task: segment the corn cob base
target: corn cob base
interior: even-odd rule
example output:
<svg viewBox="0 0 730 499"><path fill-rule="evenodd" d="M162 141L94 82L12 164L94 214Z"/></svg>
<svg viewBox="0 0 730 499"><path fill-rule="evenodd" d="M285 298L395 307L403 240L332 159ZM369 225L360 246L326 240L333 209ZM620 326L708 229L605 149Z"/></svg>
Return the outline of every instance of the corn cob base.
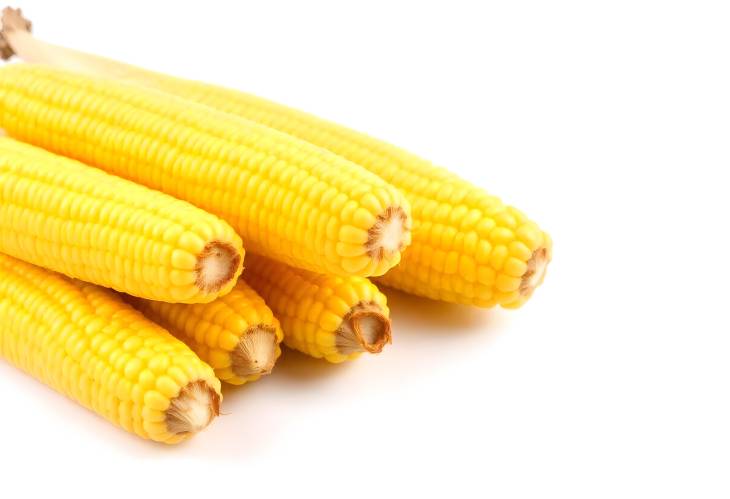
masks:
<svg viewBox="0 0 730 499"><path fill-rule="evenodd" d="M335 332L336 338L335 343L338 353L347 356L365 351L369 353L380 353L385 345L392 341L390 321L379 304L375 302L359 302L350 309Z"/></svg>
<svg viewBox="0 0 730 499"><path fill-rule="evenodd" d="M270 325L260 324L246 329L236 347L231 353L232 360L231 369L234 374L241 378L257 378L261 376L270 374L280 353L279 343L282 339L277 337L277 328Z"/></svg>
<svg viewBox="0 0 730 499"><path fill-rule="evenodd" d="M165 422L169 432L176 435L184 435L196 433L207 427L220 413L220 397L203 381L196 381L190 383L181 390L180 394L170 402L170 406L165 413Z"/></svg>
<svg viewBox="0 0 730 499"><path fill-rule="evenodd" d="M197 255L197 260L195 266L195 285L202 291L209 293L214 293L222 289L225 284L233 280L241 269L241 256L232 245L218 241L213 241L205 246L201 252Z"/></svg>

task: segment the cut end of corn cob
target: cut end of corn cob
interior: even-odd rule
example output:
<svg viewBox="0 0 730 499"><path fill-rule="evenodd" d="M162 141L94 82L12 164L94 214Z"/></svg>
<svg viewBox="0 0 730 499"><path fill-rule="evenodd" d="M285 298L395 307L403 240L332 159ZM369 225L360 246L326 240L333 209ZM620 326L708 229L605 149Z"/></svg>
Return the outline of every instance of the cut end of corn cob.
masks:
<svg viewBox="0 0 730 499"><path fill-rule="evenodd" d="M9 7L5 7L2 12L2 17L0 21L1 28L0 31L0 58L6 60L12 57L16 53L11 45L6 39L5 35L14 31L22 31L31 32L31 22L23 17L20 9L16 9Z"/></svg>
<svg viewBox="0 0 730 499"><path fill-rule="evenodd" d="M183 388L178 396L170 402L170 406L166 412L165 422L169 432L176 435L190 435L205 429L219 413L220 405L220 397L205 381L194 381Z"/></svg>
<svg viewBox="0 0 730 499"><path fill-rule="evenodd" d="M197 287L206 292L211 293L217 292L236 277L237 272L241 263L241 257L239 252L230 244L216 241L207 244L203 250L198 256L196 268L196 283Z"/></svg>
<svg viewBox="0 0 730 499"><path fill-rule="evenodd" d="M521 297L529 297L533 292L542 282L544 278L550 258L548 249L543 247L535 251L527 263L527 269L523 275L519 289Z"/></svg>
<svg viewBox="0 0 730 499"><path fill-rule="evenodd" d="M400 207L388 207L384 212L377 216L376 222L368 231L367 249L368 255L377 260L389 259L402 250L410 243L410 231L408 214Z"/></svg>
<svg viewBox="0 0 730 499"><path fill-rule="evenodd" d="M391 343L391 324L389 319L377 303L357 303L344 318L336 333L336 343L337 349L343 356L358 352L380 353L385 344Z"/></svg>
<svg viewBox="0 0 730 499"><path fill-rule="evenodd" d="M244 333L232 354L232 364L231 368L237 376L244 377L270 374L278 356L278 341L275 327L264 324L260 324L251 327Z"/></svg>

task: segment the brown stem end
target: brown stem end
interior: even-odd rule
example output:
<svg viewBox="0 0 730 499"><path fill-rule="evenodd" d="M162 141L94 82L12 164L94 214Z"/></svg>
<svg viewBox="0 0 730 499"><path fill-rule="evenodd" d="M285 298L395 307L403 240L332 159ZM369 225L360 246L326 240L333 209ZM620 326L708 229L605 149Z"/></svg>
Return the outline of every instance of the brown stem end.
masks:
<svg viewBox="0 0 730 499"><path fill-rule="evenodd" d="M255 375L269 375L277 359L277 349L278 345L275 326L267 324L260 324L248 328L241 337L239 343L231 354L232 358L232 370L237 376L244 377Z"/></svg>
<svg viewBox="0 0 730 499"><path fill-rule="evenodd" d="M336 333L336 345L339 352L345 356L356 352L380 353L384 346L392 341L390 320L383 312L382 308L374 302L368 303L357 303L345 316Z"/></svg>
<svg viewBox="0 0 730 499"><path fill-rule="evenodd" d="M368 255L374 259L381 260L394 254L401 251L406 244L407 238L410 231L408 215L400 206L389 207L377 216L376 222L368 231L368 239L366 245Z"/></svg>
<svg viewBox="0 0 730 499"><path fill-rule="evenodd" d="M178 396L172 400L166 412L166 424L169 432L176 435L197 433L207 427L220 413L220 395L204 381L200 380L189 383L183 388Z"/></svg>
<svg viewBox="0 0 730 499"><path fill-rule="evenodd" d="M519 290L521 296L529 296L543 281L550 258L548 250L543 247L534 251L527 263L527 269L523 275Z"/></svg>
<svg viewBox="0 0 730 499"><path fill-rule="evenodd" d="M235 275L241 263L241 256L234 247L227 243L216 241L207 244L203 250L198 256L197 264L195 269L196 273L196 286L203 291L210 293L215 293L227 284Z"/></svg>
<svg viewBox="0 0 730 499"><path fill-rule="evenodd" d="M0 19L0 58L3 60L9 60L15 53L10 42L8 40L7 35L17 31L25 31L30 33L32 26L30 21L23 17L20 9L8 7L3 9Z"/></svg>

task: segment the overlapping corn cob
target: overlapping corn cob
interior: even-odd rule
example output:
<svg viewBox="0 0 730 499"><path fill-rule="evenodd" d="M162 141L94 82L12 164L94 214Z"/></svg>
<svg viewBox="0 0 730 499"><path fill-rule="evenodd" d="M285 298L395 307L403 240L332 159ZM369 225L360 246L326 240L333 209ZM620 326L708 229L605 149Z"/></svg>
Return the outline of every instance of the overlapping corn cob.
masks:
<svg viewBox="0 0 730 499"><path fill-rule="evenodd" d="M77 162L5 137L0 138L0 251L32 263L81 279L135 295L158 300L189 303L208 302L232 289L242 268L243 251L240 239L224 221L187 203Z"/></svg>
<svg viewBox="0 0 730 499"><path fill-rule="evenodd" d="M231 292L211 303L191 305L165 303L128 297L128 301L150 319L161 325L193 349L200 358L214 368L216 376L223 381L237 385L256 380L262 375L269 374L281 352L280 345L283 335L278 321L260 296L240 279Z"/></svg>
<svg viewBox="0 0 730 499"><path fill-rule="evenodd" d="M517 209L505 205L496 197L449 172L405 151L360 133L296 110L247 94L200 83L184 81L161 75L153 82L158 88L270 126L332 151L372 171L399 189L411 203L413 214L413 242L398 265L378 281L411 293L435 299L487 307L498 305L515 308L523 304L542 281L552 249L549 236Z"/></svg>
<svg viewBox="0 0 730 499"><path fill-rule="evenodd" d="M14 137L102 168L110 172L181 198L223 218L236 229L249 249L303 268L337 274L382 275L400 260L400 252L410 241L410 207L397 190L371 173L327 151L268 127L157 91L42 66L16 64L0 68L0 127Z"/></svg>
<svg viewBox="0 0 730 499"><path fill-rule="evenodd" d="M0 253L0 355L21 369L124 429L145 438L167 443L177 443L203 429L219 414L220 385L211 368L198 359L189 348L126 304L114 292L40 268Z"/></svg>
<svg viewBox="0 0 730 499"><path fill-rule="evenodd" d="M285 344L308 355L336 363L357 358L364 352L379 353L385 345L391 341L391 327L386 298L368 279L357 277L343 277L319 274L296 268L250 253L248 269L243 277L263 298L281 322Z"/></svg>
<svg viewBox="0 0 730 499"><path fill-rule="evenodd" d="M442 300L488 307L497 304L507 307L517 307L526 301L541 282L552 253L550 237L520 212L479 188L432 164L399 148L336 124L246 93L197 82L180 79L40 42L30 35L24 20L17 13L6 12L6 39L10 48L28 60L68 67L93 74L106 75L162 90L275 128L329 150L368 169L399 189L411 203L413 211L413 245L403 256L402 262L380 281L415 294Z"/></svg>

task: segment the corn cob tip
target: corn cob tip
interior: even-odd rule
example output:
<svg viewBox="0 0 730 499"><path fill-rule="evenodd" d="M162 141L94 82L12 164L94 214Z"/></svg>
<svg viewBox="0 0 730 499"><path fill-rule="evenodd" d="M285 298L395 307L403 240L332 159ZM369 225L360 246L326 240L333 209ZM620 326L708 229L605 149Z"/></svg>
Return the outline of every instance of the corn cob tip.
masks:
<svg viewBox="0 0 730 499"><path fill-rule="evenodd" d="M529 297L533 292L543 281L550 258L548 248L542 247L534 251L531 257L527 262L527 269L522 277L519 290L521 297Z"/></svg>
<svg viewBox="0 0 730 499"><path fill-rule="evenodd" d="M176 435L197 433L207 427L220 412L220 395L203 380L192 382L185 386L177 397L172 400L166 412L166 424L169 432Z"/></svg>
<svg viewBox="0 0 730 499"><path fill-rule="evenodd" d="M215 241L207 244L201 253L197 256L196 275L196 286L200 289L206 292L217 292L227 283L234 278L241 263L241 257L234 247L227 243Z"/></svg>
<svg viewBox="0 0 730 499"><path fill-rule="evenodd" d="M401 251L409 242L410 227L408 214L399 206L395 207L390 206L377 217L375 224L368 231L368 239L366 244L368 255L376 259L381 260L385 258L390 258L393 254Z"/></svg>
<svg viewBox="0 0 730 499"><path fill-rule="evenodd" d="M9 59L16 53L7 39L6 34L15 31L31 31L31 22L22 16L21 10L10 7L4 7L0 21L0 57L3 61Z"/></svg>
<svg viewBox="0 0 730 499"><path fill-rule="evenodd" d="M240 377L245 377L255 375L265 375L270 373L274 366L277 356L277 343L276 329L270 325L260 324L251 327L242 335L240 341L231 355L232 363L231 368L236 375Z"/></svg>
<svg viewBox="0 0 730 499"><path fill-rule="evenodd" d="M389 319L383 312L380 306L375 303L358 303L346 314L336 334L336 342L337 350L343 355L349 355L356 352L362 352L377 353L381 352L385 344L391 343L391 324Z"/></svg>

